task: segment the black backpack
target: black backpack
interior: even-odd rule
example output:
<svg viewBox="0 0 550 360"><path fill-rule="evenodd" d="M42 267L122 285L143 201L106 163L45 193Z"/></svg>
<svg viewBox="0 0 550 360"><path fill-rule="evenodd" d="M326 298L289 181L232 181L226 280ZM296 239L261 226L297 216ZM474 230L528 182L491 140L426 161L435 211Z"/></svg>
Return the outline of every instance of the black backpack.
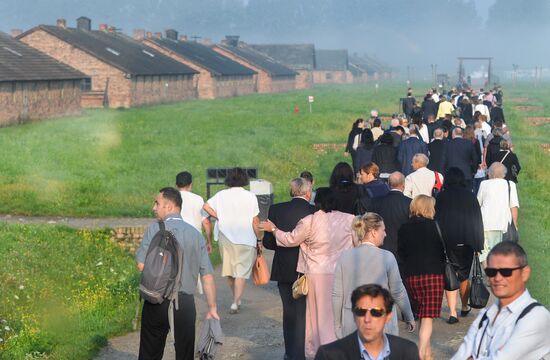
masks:
<svg viewBox="0 0 550 360"><path fill-rule="evenodd" d="M166 230L164 222L159 221L159 230L154 236L150 244L144 263L144 268L141 275L141 280L139 288L141 298L153 304L161 304L165 299L172 300L177 299L183 264L183 252L172 232Z"/></svg>

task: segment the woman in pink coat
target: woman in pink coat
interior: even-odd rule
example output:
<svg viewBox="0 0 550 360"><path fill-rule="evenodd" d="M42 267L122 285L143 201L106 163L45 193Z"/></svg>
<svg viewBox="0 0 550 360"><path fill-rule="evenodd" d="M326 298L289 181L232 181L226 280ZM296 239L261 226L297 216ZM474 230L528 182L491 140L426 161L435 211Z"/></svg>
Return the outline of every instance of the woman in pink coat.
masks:
<svg viewBox="0 0 550 360"><path fill-rule="evenodd" d="M336 263L343 251L353 247L352 223L354 219L353 215L333 210L334 206L334 197L330 188L318 188L315 200L317 212L302 219L292 232L285 232L280 230L269 220L262 224L262 230L269 232L273 232L279 246L286 247L300 246L300 249L297 272L307 275L308 287L306 318L305 353L307 357L314 357L320 345L326 344L336 340L332 309L332 290Z"/></svg>

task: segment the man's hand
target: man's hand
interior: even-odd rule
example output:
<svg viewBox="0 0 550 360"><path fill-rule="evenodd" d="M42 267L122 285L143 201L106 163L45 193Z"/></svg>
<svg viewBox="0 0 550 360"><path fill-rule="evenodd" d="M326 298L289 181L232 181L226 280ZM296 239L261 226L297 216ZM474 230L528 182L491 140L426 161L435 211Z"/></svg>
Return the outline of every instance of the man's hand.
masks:
<svg viewBox="0 0 550 360"><path fill-rule="evenodd" d="M220 320L220 318L217 312L217 308L215 307L212 308L211 307L206 315L206 319L213 319Z"/></svg>
<svg viewBox="0 0 550 360"><path fill-rule="evenodd" d="M212 251L212 247L213 249L211 242L208 242L207 245L207 249L208 255L211 255Z"/></svg>
<svg viewBox="0 0 550 360"><path fill-rule="evenodd" d="M144 267L144 263L138 262L137 265L138 270L141 272L143 271Z"/></svg>
<svg viewBox="0 0 550 360"><path fill-rule="evenodd" d="M348 152L344 152L344 156L346 157L350 155Z"/></svg>
<svg viewBox="0 0 550 360"><path fill-rule="evenodd" d="M415 328L416 328L416 324L415 320L411 320L406 322L407 326L407 331L411 333L414 332Z"/></svg>
<svg viewBox="0 0 550 360"><path fill-rule="evenodd" d="M260 223L259 229L262 231L267 232L272 232L272 229L277 227L269 220L264 221L266 222Z"/></svg>

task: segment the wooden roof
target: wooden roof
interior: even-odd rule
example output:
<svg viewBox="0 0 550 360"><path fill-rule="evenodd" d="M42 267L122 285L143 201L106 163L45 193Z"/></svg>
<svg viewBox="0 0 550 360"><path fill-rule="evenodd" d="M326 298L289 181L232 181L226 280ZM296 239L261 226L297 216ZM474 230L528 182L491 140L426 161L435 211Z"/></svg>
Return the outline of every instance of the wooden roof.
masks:
<svg viewBox="0 0 550 360"><path fill-rule="evenodd" d="M294 76L298 73L288 67L276 61L268 56L248 47L239 47L223 44L216 45L216 46L253 65L265 71L271 76Z"/></svg>
<svg viewBox="0 0 550 360"><path fill-rule="evenodd" d="M281 63L295 70L314 70L316 66L315 52L315 48L313 44L252 44L250 45L253 49L263 53Z"/></svg>
<svg viewBox="0 0 550 360"><path fill-rule="evenodd" d="M315 54L316 62L316 70L337 71L344 71L348 70L348 50L316 50Z"/></svg>

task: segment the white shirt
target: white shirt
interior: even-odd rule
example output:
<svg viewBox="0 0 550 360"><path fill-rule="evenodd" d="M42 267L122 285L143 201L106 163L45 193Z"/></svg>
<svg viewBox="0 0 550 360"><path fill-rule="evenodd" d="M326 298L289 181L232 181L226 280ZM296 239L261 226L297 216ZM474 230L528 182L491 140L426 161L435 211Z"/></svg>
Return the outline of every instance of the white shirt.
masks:
<svg viewBox="0 0 550 360"><path fill-rule="evenodd" d="M208 215L203 209L204 201L202 197L189 191L180 191L182 202L181 215L184 221L188 223L194 227L200 232L202 232L202 220L208 217Z"/></svg>
<svg viewBox="0 0 550 360"><path fill-rule="evenodd" d="M474 106L473 111L474 115L476 111L478 111L483 115L487 116L487 121L490 121L490 114L489 110L487 106L481 103Z"/></svg>
<svg viewBox="0 0 550 360"><path fill-rule="evenodd" d="M515 183L511 181L507 181L503 179L489 179L481 182L477 195L478 201L481 207L482 217L485 231L506 231L509 223L511 222L511 213L510 209L514 207L519 207L518 197ZM508 195L508 182L510 185L510 202Z"/></svg>
<svg viewBox="0 0 550 360"><path fill-rule="evenodd" d="M426 167L422 167L410 174L405 178L405 188L403 194L409 198L413 199L417 196L423 194L423 195L432 196L432 190L435 184L435 172L431 170ZM439 174L442 183L443 181L443 175Z"/></svg>
<svg viewBox="0 0 550 360"><path fill-rule="evenodd" d="M488 137L490 133L491 135L491 126L486 122L481 122L481 127L482 131L487 135L484 136L486 140Z"/></svg>
<svg viewBox="0 0 550 360"><path fill-rule="evenodd" d="M427 145L429 142L429 134L428 129L426 125L424 125L420 128L419 129L419 133L421 134L423 142L424 141Z"/></svg>
<svg viewBox="0 0 550 360"><path fill-rule="evenodd" d="M257 239L252 224L253 218L259 214L259 208L256 196L251 192L241 187L233 187L219 192L207 201L210 206L215 210L218 216L218 228L233 244L246 245L256 247L257 243Z"/></svg>
<svg viewBox="0 0 550 360"><path fill-rule="evenodd" d="M479 315L470 327L459 349L451 360L465 360L472 356L474 360L539 360L550 353L550 312L542 306L535 307L516 324L516 321L524 308L535 301L526 289L523 294L509 305L504 307L498 312L498 301L487 310L487 318L479 329L480 322L485 310L480 311Z"/></svg>

